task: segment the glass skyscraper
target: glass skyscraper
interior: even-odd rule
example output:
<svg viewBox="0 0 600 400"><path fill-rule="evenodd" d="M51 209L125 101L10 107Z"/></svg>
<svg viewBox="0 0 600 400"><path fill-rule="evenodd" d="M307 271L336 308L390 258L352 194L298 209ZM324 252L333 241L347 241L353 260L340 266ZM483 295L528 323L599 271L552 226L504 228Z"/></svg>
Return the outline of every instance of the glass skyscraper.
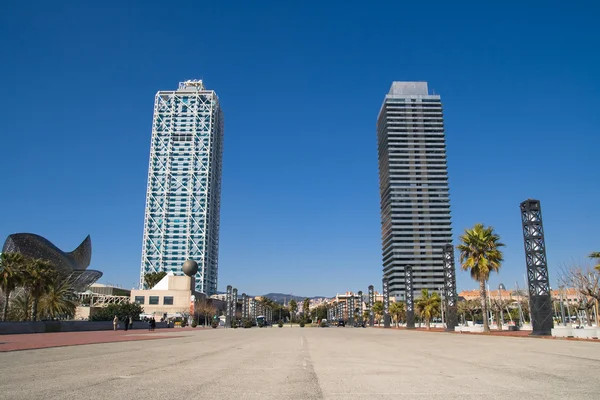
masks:
<svg viewBox="0 0 600 400"><path fill-rule="evenodd" d="M196 276L196 290L211 295L217 291L221 181L224 126L223 115L216 93L205 88L201 80L193 80L180 83L176 91L159 91L155 98L150 155L146 203L140 279L142 286L145 272L172 271L176 274L182 274L181 269L185 260L192 259L198 263L199 270Z"/></svg>
<svg viewBox="0 0 600 400"><path fill-rule="evenodd" d="M443 114L440 96L429 94L426 82L393 82L381 108L377 123L381 209L383 265L383 276L389 278L389 295L403 299L405 295L405 266L412 266L416 299L423 288L438 292L444 283L443 258L443 244L452 243L452 237Z"/></svg>

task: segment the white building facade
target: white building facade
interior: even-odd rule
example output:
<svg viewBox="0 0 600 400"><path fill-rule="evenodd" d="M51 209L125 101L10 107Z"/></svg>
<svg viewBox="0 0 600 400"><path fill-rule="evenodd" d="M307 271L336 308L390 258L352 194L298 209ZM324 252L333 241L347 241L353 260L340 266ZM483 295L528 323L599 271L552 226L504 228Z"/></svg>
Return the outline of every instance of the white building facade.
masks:
<svg viewBox="0 0 600 400"><path fill-rule="evenodd" d="M379 114L377 125L381 206L383 274L389 281L389 292L391 297L405 298L405 266L412 266L415 297L420 297L421 288L437 292L444 284L443 245L452 242L452 237L444 123L440 95L429 94L427 82L394 82L386 96Z"/></svg>
<svg viewBox="0 0 600 400"><path fill-rule="evenodd" d="M180 82L178 90L172 91L159 91L155 98L144 226L140 280L142 287L145 272L172 271L177 275L182 275L181 269L184 261L190 259L198 262L199 270L195 277L195 290L209 296L216 293L218 280L218 262L221 182L224 127L224 117L215 91L205 89L202 80Z"/></svg>

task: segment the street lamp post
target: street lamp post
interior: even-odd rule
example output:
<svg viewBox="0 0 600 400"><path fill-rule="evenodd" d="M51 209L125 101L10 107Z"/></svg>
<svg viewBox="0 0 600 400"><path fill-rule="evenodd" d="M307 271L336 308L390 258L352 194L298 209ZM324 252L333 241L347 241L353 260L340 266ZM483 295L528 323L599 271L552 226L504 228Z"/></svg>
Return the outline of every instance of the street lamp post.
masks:
<svg viewBox="0 0 600 400"><path fill-rule="evenodd" d="M231 315L232 321L237 321L237 315L236 317L237 311L238 292L237 288L233 288L232 293L232 305L231 303L232 308Z"/></svg>
<svg viewBox="0 0 600 400"><path fill-rule="evenodd" d="M369 285L368 290L368 299L369 319L369 326L373 327L374 325L374 314L373 310L374 302L374 287L373 285Z"/></svg>
<svg viewBox="0 0 600 400"><path fill-rule="evenodd" d="M441 294L441 315L442 329L444 326L444 287L440 287L438 288Z"/></svg>
<svg viewBox="0 0 600 400"><path fill-rule="evenodd" d="M233 289L231 285L228 285L226 289L226 312L225 317L226 315L225 327L227 328L231 326L232 316L231 318L232 300L232 289Z"/></svg>
<svg viewBox="0 0 600 400"><path fill-rule="evenodd" d="M363 321L363 293L362 291L358 291L359 300L358 301L359 317L359 324L362 325Z"/></svg>
<svg viewBox="0 0 600 400"><path fill-rule="evenodd" d="M530 312L532 327L532 335L551 335L551 331L553 326L552 309L552 302L544 233L542 218L541 205L539 200L528 199L520 204L527 274L527 281L529 290Z"/></svg>
<svg viewBox="0 0 600 400"><path fill-rule="evenodd" d="M489 284L487 285L488 299L488 314L487 316L489 323L490 324L494 322L492 308L492 304L491 293Z"/></svg>
<svg viewBox="0 0 600 400"><path fill-rule="evenodd" d="M352 291L350 297L349 296L347 300L348 320L348 324L352 327L354 327L354 294Z"/></svg>
<svg viewBox="0 0 600 400"><path fill-rule="evenodd" d="M503 317L502 297L502 295L501 291L506 289L503 283L500 283L498 287L499 297L500 318L500 327L498 328L501 328L504 322Z"/></svg>
<svg viewBox="0 0 600 400"><path fill-rule="evenodd" d="M382 282L383 286L383 292L384 324L384 328L390 328L390 324L389 303L389 282L387 278L383 278Z"/></svg>
<svg viewBox="0 0 600 400"><path fill-rule="evenodd" d="M407 329L415 329L414 314L414 296L413 283L412 266L409 265L405 267L405 291L406 307L406 311Z"/></svg>

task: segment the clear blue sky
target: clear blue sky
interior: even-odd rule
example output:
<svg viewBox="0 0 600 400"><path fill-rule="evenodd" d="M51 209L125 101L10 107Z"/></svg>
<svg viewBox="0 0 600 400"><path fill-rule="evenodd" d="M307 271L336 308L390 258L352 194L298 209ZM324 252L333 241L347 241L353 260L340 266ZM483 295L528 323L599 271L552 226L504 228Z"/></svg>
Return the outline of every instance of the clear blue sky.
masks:
<svg viewBox="0 0 600 400"><path fill-rule="evenodd" d="M460 2L393 2L375 7L368 2L257 2L214 1L210 2L46 2L4 1L0 7L1 169L0 240L14 232L39 233L69 251L90 233L94 244L92 268L104 271L102 282L133 286L139 278L145 195L154 93L176 88L180 80L199 78L218 94L226 115L222 202L219 289L231 284L248 293L285 292L303 295L330 295L381 283L381 247L375 123L379 109L393 80L426 80L445 105L454 238L478 221L495 227L507 245L501 276L493 276L490 284L522 285L525 267L518 203L530 197L541 199L552 281L559 265L585 259L589 251L600 251L598 198L600 191L598 157L600 122L599 6L593 1L582 7L554 1L504 3L500 6ZM459 289L476 287L466 272L457 272Z"/></svg>

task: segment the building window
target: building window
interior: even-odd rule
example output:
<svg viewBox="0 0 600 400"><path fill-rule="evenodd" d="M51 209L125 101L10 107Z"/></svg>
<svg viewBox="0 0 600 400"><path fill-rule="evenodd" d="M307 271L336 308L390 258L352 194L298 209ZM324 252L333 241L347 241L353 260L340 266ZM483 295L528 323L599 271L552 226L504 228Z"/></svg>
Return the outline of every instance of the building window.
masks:
<svg viewBox="0 0 600 400"><path fill-rule="evenodd" d="M135 296L135 303L140 304L144 304L145 300L145 297L143 296Z"/></svg>
<svg viewBox="0 0 600 400"><path fill-rule="evenodd" d="M149 304L152 305L158 305L159 303L159 297L157 296L149 296Z"/></svg>
<svg viewBox="0 0 600 400"><path fill-rule="evenodd" d="M173 297L171 296L165 296L164 298L163 305L173 305Z"/></svg>

